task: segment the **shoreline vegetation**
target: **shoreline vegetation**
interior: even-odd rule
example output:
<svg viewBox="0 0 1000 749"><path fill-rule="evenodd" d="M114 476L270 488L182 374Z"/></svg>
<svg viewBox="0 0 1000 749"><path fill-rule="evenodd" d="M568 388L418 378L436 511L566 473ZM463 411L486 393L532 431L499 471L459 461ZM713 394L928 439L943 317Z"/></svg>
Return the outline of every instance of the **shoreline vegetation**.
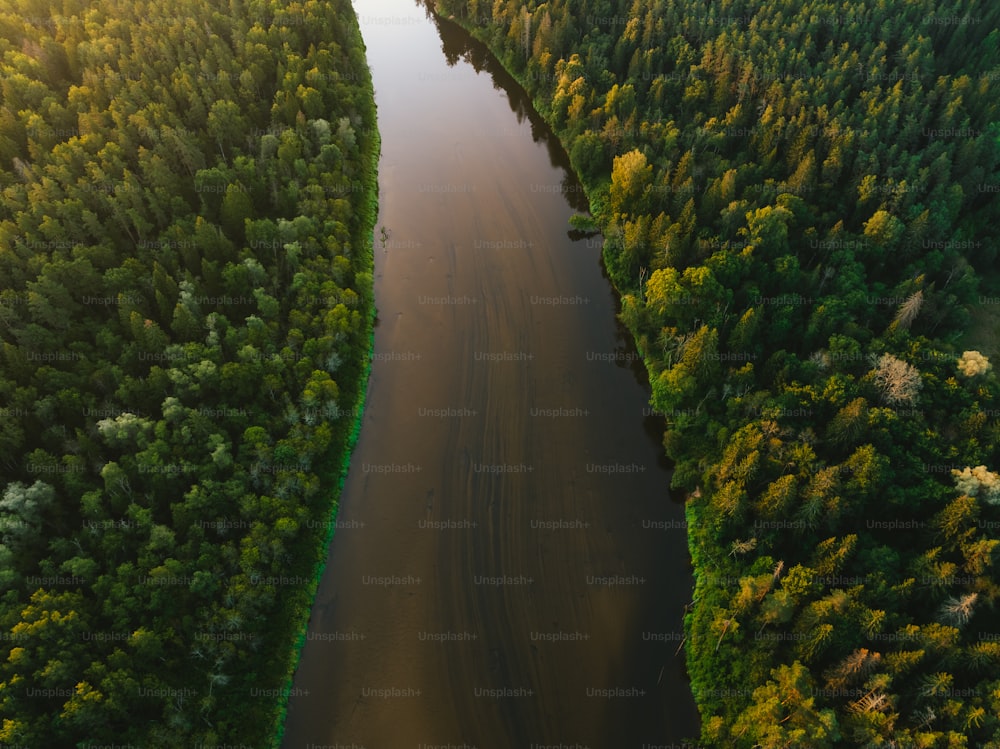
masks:
<svg viewBox="0 0 1000 749"><path fill-rule="evenodd" d="M353 245L364 248L364 266L371 277L365 290L370 294L365 306L366 316L363 335L368 341L363 360L364 371L355 384L354 404L349 413L355 415L347 440L340 452L340 466L330 482L324 481L324 485L329 487L333 504L329 512L326 537L318 547L318 557L312 583L302 593L298 619L299 625L292 654L280 711L276 721L275 737L271 744L272 749L279 749L284 735L288 696L292 694L294 677L307 636L309 624L319 584L325 572L330 548L337 526L339 502L350 467L354 449L361 431L374 347L374 330L377 311L374 299L373 277L374 271L374 234L379 210L378 167L381 154L373 85L367 64L365 70L368 75L365 92L372 103L370 131L372 136L367 154L370 161L369 171L365 173L358 210L361 215L359 226L361 233L355 236ZM352 17L354 41L364 51L365 47L355 13ZM338 453L331 450L330 458L335 463Z"/></svg>
<svg viewBox="0 0 1000 749"><path fill-rule="evenodd" d="M337 502L359 431L374 338L373 253L379 144L372 82L354 9L346 0L291 6L273 2L207 4L185 1L116 3L67 0L52 10L18 0L0 13L0 279L0 640L0 743L29 747L120 743L169 748L219 744L279 746L294 672L337 518Z"/></svg>
<svg viewBox="0 0 1000 749"><path fill-rule="evenodd" d="M485 43L528 93L567 151L604 236L603 258L652 383L651 405L668 419L663 445L675 465L671 488L686 495L688 540L696 581L691 611L685 618L687 664L705 746L745 748L891 746L956 747L1000 745L1000 620L997 566L1000 541L1000 388L988 355L959 346L977 315L976 340L988 342L997 334L976 307L998 253L1000 10L982 3L835 4L816 0L787 0L766 6L735 0L720 8L690 1L553 2L439 0L428 7Z"/></svg>

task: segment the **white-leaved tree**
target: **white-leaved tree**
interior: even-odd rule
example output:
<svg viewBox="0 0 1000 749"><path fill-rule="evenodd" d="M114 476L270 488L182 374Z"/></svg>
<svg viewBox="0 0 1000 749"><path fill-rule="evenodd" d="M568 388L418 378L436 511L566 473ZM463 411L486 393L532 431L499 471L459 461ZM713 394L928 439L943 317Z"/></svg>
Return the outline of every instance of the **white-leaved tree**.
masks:
<svg viewBox="0 0 1000 749"><path fill-rule="evenodd" d="M874 377L875 382L881 390L884 398L889 404L912 403L915 399L922 385L919 371L913 366L889 353L885 353L877 361Z"/></svg>
<svg viewBox="0 0 1000 749"><path fill-rule="evenodd" d="M974 377L986 373L991 367L989 360L978 351L964 351L957 364L959 372L966 377Z"/></svg>
<svg viewBox="0 0 1000 749"><path fill-rule="evenodd" d="M111 446L121 446L138 445L143 448L148 442L148 435L152 430L153 426L148 420L130 412L124 412L113 418L102 419L96 423L97 430Z"/></svg>
<svg viewBox="0 0 1000 749"><path fill-rule="evenodd" d="M39 480L28 486L21 482L13 482L7 485L0 500L0 538L3 544L12 548L29 544L38 537L42 527L44 511L53 503L55 496L54 487Z"/></svg>
<svg viewBox="0 0 1000 749"><path fill-rule="evenodd" d="M965 467L960 471L954 468L951 472L954 477L956 489L961 494L973 497L980 497L990 504L1000 504L1000 474L989 471L984 465L973 467Z"/></svg>
<svg viewBox="0 0 1000 749"><path fill-rule="evenodd" d="M978 594L974 592L957 597L951 597L946 600L940 609L938 617L939 621L949 626L960 628L969 620L974 612L976 603L978 599Z"/></svg>
<svg viewBox="0 0 1000 749"><path fill-rule="evenodd" d="M895 318L890 326L890 330L908 330L919 313L923 303L923 290L918 290L909 296L900 307Z"/></svg>

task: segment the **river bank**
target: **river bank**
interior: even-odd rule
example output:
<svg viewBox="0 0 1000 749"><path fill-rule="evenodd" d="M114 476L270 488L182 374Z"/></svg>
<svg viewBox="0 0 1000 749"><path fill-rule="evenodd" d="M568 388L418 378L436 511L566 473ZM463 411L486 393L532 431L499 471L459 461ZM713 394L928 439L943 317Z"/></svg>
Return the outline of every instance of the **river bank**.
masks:
<svg viewBox="0 0 1000 749"><path fill-rule="evenodd" d="M378 109L374 105L374 86L369 72L361 88L372 104L372 120L367 124L371 136L365 161L370 165L361 177L358 230L351 238L351 246L356 248L355 260L358 264L357 290L363 300L362 313L365 319L364 336L369 343L361 364L362 372L353 387L353 406L347 413L351 418L346 442L339 454L330 454L329 459L338 468L322 477L329 490L332 501L325 520L319 525L325 532L315 552L315 568L309 585L301 589L295 603L288 607L293 628L294 645L290 650L288 672L279 699L279 709L275 717L271 748L276 749L282 745L286 721L288 697L294 693L294 678L307 637L308 626L320 581L326 571L327 553L336 531L339 512L339 502L350 467L353 453L361 431L374 350L377 313L374 295L374 262L375 228L379 209L378 167L381 150L381 141L376 123ZM355 15L353 33L358 48L364 53L364 42Z"/></svg>

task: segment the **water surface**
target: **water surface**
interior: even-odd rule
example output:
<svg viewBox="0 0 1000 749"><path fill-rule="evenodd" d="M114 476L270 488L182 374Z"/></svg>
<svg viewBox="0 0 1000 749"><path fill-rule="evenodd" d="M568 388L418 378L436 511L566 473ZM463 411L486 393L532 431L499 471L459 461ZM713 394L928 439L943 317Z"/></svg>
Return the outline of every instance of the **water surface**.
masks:
<svg viewBox="0 0 1000 749"><path fill-rule="evenodd" d="M473 746L486 749L556 745L617 749L679 743L699 730L680 653L681 615L692 591L682 507L668 496L669 477L636 354L615 318L616 300L600 266L599 239L572 239L567 219L587 204L560 147L517 84L458 26L435 20L412 0L365 0L356 4L374 80L382 144L375 289L379 320L365 416L291 697L284 748Z"/></svg>

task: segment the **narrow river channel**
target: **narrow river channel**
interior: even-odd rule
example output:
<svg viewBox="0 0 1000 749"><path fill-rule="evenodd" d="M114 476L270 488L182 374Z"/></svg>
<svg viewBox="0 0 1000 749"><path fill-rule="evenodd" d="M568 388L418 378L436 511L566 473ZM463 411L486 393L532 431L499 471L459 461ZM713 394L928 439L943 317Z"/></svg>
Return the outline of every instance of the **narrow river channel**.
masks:
<svg viewBox="0 0 1000 749"><path fill-rule="evenodd" d="M567 219L587 205L561 149L518 85L461 28L434 19L412 0L361 0L356 5L374 79L382 146L375 288L379 319L365 414L288 709L284 748L318 747L530 749L547 745L615 749L678 745L699 732L696 712L679 654L683 608L692 590L682 506L668 495L669 477L634 350L615 318L615 296L601 269L599 240L572 238Z"/></svg>

